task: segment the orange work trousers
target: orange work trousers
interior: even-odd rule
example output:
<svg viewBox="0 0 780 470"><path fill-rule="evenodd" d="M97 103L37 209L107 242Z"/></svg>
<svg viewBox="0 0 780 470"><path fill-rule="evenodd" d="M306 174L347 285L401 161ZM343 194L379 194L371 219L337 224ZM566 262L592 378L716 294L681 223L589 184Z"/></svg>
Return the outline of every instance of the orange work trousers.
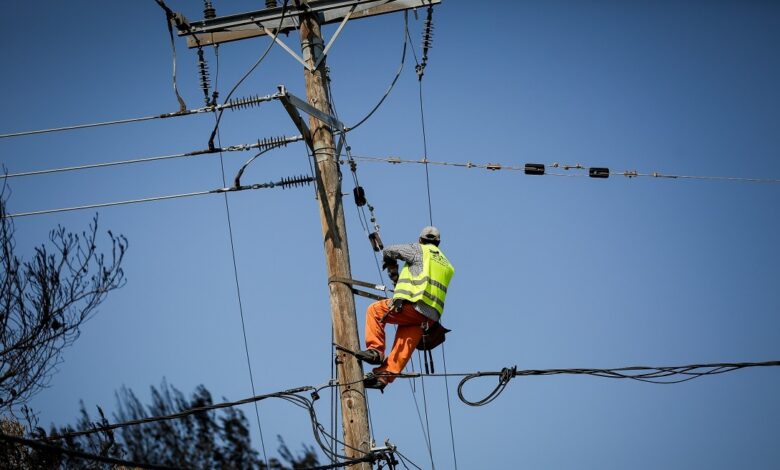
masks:
<svg viewBox="0 0 780 470"><path fill-rule="evenodd" d="M418 312L411 303L404 302L400 311L391 311L392 300L380 300L369 305L366 314L366 322L365 339L367 348L377 350L384 358L386 345L384 323L394 324L398 325L392 350L381 365L373 370L374 374L380 377L383 382L390 383L396 378L392 375L381 376L385 374L397 374L401 372L411 357L421 338L423 331L422 327L423 323L434 324L432 320Z"/></svg>

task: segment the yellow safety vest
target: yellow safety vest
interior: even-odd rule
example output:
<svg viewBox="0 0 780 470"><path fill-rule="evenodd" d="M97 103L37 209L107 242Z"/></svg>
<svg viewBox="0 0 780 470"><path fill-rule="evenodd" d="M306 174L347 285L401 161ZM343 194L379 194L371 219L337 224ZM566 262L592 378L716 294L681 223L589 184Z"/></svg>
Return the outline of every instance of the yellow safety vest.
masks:
<svg viewBox="0 0 780 470"><path fill-rule="evenodd" d="M432 244L420 245L423 253L423 267L419 275L413 276L409 269L408 264L403 267L396 285L393 298L406 300L412 303L421 301L437 310L440 316L443 312L448 285L454 273L454 268L440 249Z"/></svg>

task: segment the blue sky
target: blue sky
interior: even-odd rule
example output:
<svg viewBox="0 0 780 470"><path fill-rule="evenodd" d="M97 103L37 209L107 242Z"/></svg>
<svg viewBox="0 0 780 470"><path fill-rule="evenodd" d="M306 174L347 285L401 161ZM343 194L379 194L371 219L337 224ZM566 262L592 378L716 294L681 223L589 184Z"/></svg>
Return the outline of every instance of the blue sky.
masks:
<svg viewBox="0 0 780 470"><path fill-rule="evenodd" d="M450 372L520 368L607 367L779 359L778 185L660 179L531 177L521 173L431 166L433 222L442 230L442 247L457 268L443 322L454 331L445 345ZM514 165L553 162L672 174L780 178L780 54L780 5L774 2L445 2L434 12L435 36L423 85L429 159ZM112 294L85 328L47 389L32 401L44 425L74 423L79 402L112 410L115 390L125 384L143 396L164 378L187 393L202 383L217 397L239 399L250 395L223 198L219 195L100 210L100 227L124 234L131 242L125 265L128 286ZM466 407L451 395L458 468L776 468L780 375L775 369L746 370L670 387L576 376L515 378L496 402L481 408ZM151 2L11 2L1 20L4 104L0 113L0 133L171 112L178 108L171 86L171 53L162 12ZM243 192L229 197L248 340L258 394L328 381L330 371L330 315L318 212L312 189ZM204 149L214 118L202 116L0 140L0 162L15 172ZM17 212L211 189L222 186L219 157L204 157L15 179L9 209ZM403 34L402 14L349 22L328 57L337 109L348 126L363 117L384 92L399 65ZM376 210L385 243L411 242L429 220L423 167L360 162L359 178ZM354 155L422 157L417 80L410 55L400 81L382 108L349 137ZM390 439L419 466L431 467L409 385L401 382L369 398L376 440ZM280 104L271 103L242 112L226 112L220 131L224 146L297 133ZM305 96L301 66L277 46L236 94L269 94L281 83L297 96ZM262 402L260 409L266 445L272 451L277 433L291 444L313 443L305 413L282 402ZM266 154L247 169L243 182L264 182L310 171L303 143ZM439 379L425 381L436 468L453 468L444 383ZM57 223L77 231L87 226L94 210L16 219L18 249L27 254ZM220 46L219 88L225 93L266 48L267 38ZM373 256L350 200L346 200L353 276L378 282ZM190 108L203 106L193 53L177 38L179 86ZM250 10L261 2L216 2L218 15ZM189 18L201 18L201 2L169 1ZM228 179L250 155L233 153L224 155ZM423 14L409 19L413 44L418 54ZM488 379L466 389L473 398L495 385ZM367 301L357 299L360 329ZM325 422L329 406L324 399L317 410ZM213 51L207 51L213 77L217 71Z"/></svg>

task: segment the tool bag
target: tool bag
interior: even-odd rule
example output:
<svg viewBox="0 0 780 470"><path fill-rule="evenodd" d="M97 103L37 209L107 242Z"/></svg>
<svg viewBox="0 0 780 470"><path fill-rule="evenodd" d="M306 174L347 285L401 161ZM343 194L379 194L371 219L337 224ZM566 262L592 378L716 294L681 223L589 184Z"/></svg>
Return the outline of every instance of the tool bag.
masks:
<svg viewBox="0 0 780 470"><path fill-rule="evenodd" d="M426 324L426 327L423 327L423 336L415 349L422 351L429 351L436 348L446 340L446 334L450 332L451 330L444 327L438 322L431 324Z"/></svg>
<svg viewBox="0 0 780 470"><path fill-rule="evenodd" d="M422 351L424 357L426 374L431 374L435 373L432 351L446 340L446 334L450 332L451 330L444 327L438 322L432 324L426 323L422 324L423 331L423 335L416 348L418 350Z"/></svg>

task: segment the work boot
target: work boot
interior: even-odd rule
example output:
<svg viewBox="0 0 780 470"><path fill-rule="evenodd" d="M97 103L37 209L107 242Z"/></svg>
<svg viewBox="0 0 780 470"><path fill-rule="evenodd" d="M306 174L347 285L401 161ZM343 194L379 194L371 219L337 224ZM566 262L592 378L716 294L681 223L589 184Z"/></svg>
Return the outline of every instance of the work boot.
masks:
<svg viewBox="0 0 780 470"><path fill-rule="evenodd" d="M380 365L383 360L381 353L375 349L365 349L367 350L359 351L354 354L357 358L366 363L374 365Z"/></svg>
<svg viewBox="0 0 780 470"><path fill-rule="evenodd" d="M387 386L387 383L378 378L377 376L372 373L369 373L364 376L363 382L364 388L369 389L377 389L383 393L383 389Z"/></svg>

